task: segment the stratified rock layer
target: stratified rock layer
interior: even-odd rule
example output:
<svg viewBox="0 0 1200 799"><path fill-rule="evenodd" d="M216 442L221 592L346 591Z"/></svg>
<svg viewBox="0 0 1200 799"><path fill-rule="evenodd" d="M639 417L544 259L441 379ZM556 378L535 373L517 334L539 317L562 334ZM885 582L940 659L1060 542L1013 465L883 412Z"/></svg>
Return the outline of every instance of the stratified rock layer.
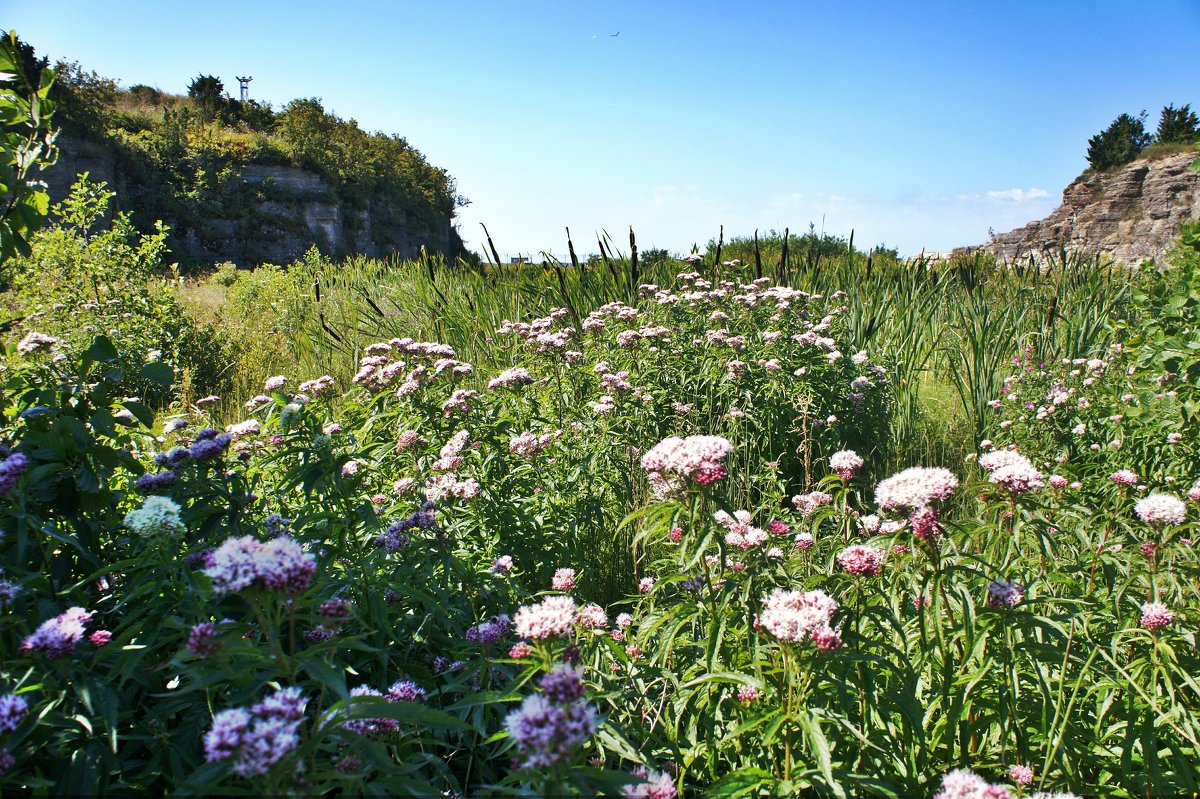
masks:
<svg viewBox="0 0 1200 799"><path fill-rule="evenodd" d="M1184 222L1200 219L1200 173L1190 168L1200 154L1192 152L1155 159L1140 159L1109 173L1086 173L1064 189L1062 205L1044 219L996 236L981 248L992 252L1002 261L1011 261L1065 250L1088 258L1100 256L1125 265L1135 266L1148 259L1160 259L1178 235Z"/></svg>

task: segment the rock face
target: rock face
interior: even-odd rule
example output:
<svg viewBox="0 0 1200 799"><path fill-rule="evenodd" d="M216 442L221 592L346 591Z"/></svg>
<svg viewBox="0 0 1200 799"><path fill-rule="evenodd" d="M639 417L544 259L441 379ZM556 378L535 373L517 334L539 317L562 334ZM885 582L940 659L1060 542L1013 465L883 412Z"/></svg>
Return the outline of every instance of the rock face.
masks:
<svg viewBox="0 0 1200 799"><path fill-rule="evenodd" d="M1200 219L1200 173L1190 169L1200 153L1192 152L1155 159L1139 159L1113 172L1080 176L1065 189L1061 206L1044 219L996 236L981 248L994 253L1000 261L1011 261L1032 256L1036 258L1046 251L1057 253L1061 248L1084 257L1100 256L1125 265L1136 266L1145 260L1161 258L1178 235L1184 222Z"/></svg>
<svg viewBox="0 0 1200 799"><path fill-rule="evenodd" d="M78 175L87 171L93 182L104 181L117 195L109 210L134 210L136 222L145 225L160 217L172 228L171 247L176 258L200 261L231 261L243 265L269 262L283 264L296 260L315 244L322 253L337 256L355 254L376 258L394 254L407 258L417 257L421 249L454 257L465 250L450 218L431 220L421 218L404 207L401 199L379 194L346 198L316 173L284 166L248 165L231 181L221 202L186 217L166 211L144 211L162 205L153 188L143 184L118 153L104 143L60 135L58 162L39 176L47 182L52 203L65 198Z"/></svg>

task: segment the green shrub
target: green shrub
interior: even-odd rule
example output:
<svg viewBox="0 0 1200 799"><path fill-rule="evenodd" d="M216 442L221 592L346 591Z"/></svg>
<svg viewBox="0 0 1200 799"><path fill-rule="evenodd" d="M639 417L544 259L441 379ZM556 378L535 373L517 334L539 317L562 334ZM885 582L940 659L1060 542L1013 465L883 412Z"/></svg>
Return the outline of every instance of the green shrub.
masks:
<svg viewBox="0 0 1200 799"><path fill-rule="evenodd" d="M101 184L92 184L85 175L74 186L70 196L51 210L54 223L34 237L31 255L14 260L12 286L5 302L22 317L25 328L60 338L64 354L81 353L97 334L109 336L121 353L121 364L131 374L136 374L148 363L160 361L177 368L185 401L220 392L228 383L229 350L213 327L198 325L187 315L170 286L176 279L163 262L167 232L160 224L153 235L137 235L127 214L117 214L106 227L102 223L113 195ZM153 407L165 407L173 396L160 385L141 383L142 400Z"/></svg>
<svg viewBox="0 0 1200 799"><path fill-rule="evenodd" d="M238 279L240 275L237 265L231 262L226 262L218 265L216 270L212 276L212 280L219 285L226 287L232 286Z"/></svg>
<svg viewBox="0 0 1200 799"><path fill-rule="evenodd" d="M58 153L53 144L57 133L51 131L50 122L54 114L54 103L49 97L56 74L34 60L31 48L21 43L13 32L0 32L0 135L0 266L17 253L29 254L29 239L42 223L47 212L49 197L42 184L35 182L36 172L55 162ZM27 71L34 68L41 69L37 76ZM4 274L0 271L0 287Z"/></svg>

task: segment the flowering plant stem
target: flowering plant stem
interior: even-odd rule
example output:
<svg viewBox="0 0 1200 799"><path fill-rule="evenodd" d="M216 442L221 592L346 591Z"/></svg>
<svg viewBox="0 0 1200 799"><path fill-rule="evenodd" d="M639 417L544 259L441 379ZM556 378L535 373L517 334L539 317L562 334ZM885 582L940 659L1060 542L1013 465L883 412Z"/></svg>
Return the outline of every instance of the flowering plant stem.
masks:
<svg viewBox="0 0 1200 799"><path fill-rule="evenodd" d="M294 681L295 677L294 665L284 652L276 634L276 626L273 619L268 618L268 609L264 607L264 592L256 591L251 591L244 594L260 629L267 638L269 646L281 672L287 674L290 681ZM271 598L267 596L265 601L270 602Z"/></svg>
<svg viewBox="0 0 1200 799"><path fill-rule="evenodd" d="M798 725L797 718L798 714L806 705L812 678L812 670L800 670L797 653L791 643L783 643L781 647L782 663L780 693L785 696L785 714L783 724L784 748L784 765L782 779L789 784L792 778L793 760L793 738Z"/></svg>

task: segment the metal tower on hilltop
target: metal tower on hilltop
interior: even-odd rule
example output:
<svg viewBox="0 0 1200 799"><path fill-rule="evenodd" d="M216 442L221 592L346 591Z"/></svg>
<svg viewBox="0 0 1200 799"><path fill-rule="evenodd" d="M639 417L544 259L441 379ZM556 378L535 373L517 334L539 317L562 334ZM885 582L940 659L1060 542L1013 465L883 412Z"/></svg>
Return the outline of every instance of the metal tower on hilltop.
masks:
<svg viewBox="0 0 1200 799"><path fill-rule="evenodd" d="M240 102L244 105L249 99L249 84L253 79L253 77L236 77L240 84Z"/></svg>

